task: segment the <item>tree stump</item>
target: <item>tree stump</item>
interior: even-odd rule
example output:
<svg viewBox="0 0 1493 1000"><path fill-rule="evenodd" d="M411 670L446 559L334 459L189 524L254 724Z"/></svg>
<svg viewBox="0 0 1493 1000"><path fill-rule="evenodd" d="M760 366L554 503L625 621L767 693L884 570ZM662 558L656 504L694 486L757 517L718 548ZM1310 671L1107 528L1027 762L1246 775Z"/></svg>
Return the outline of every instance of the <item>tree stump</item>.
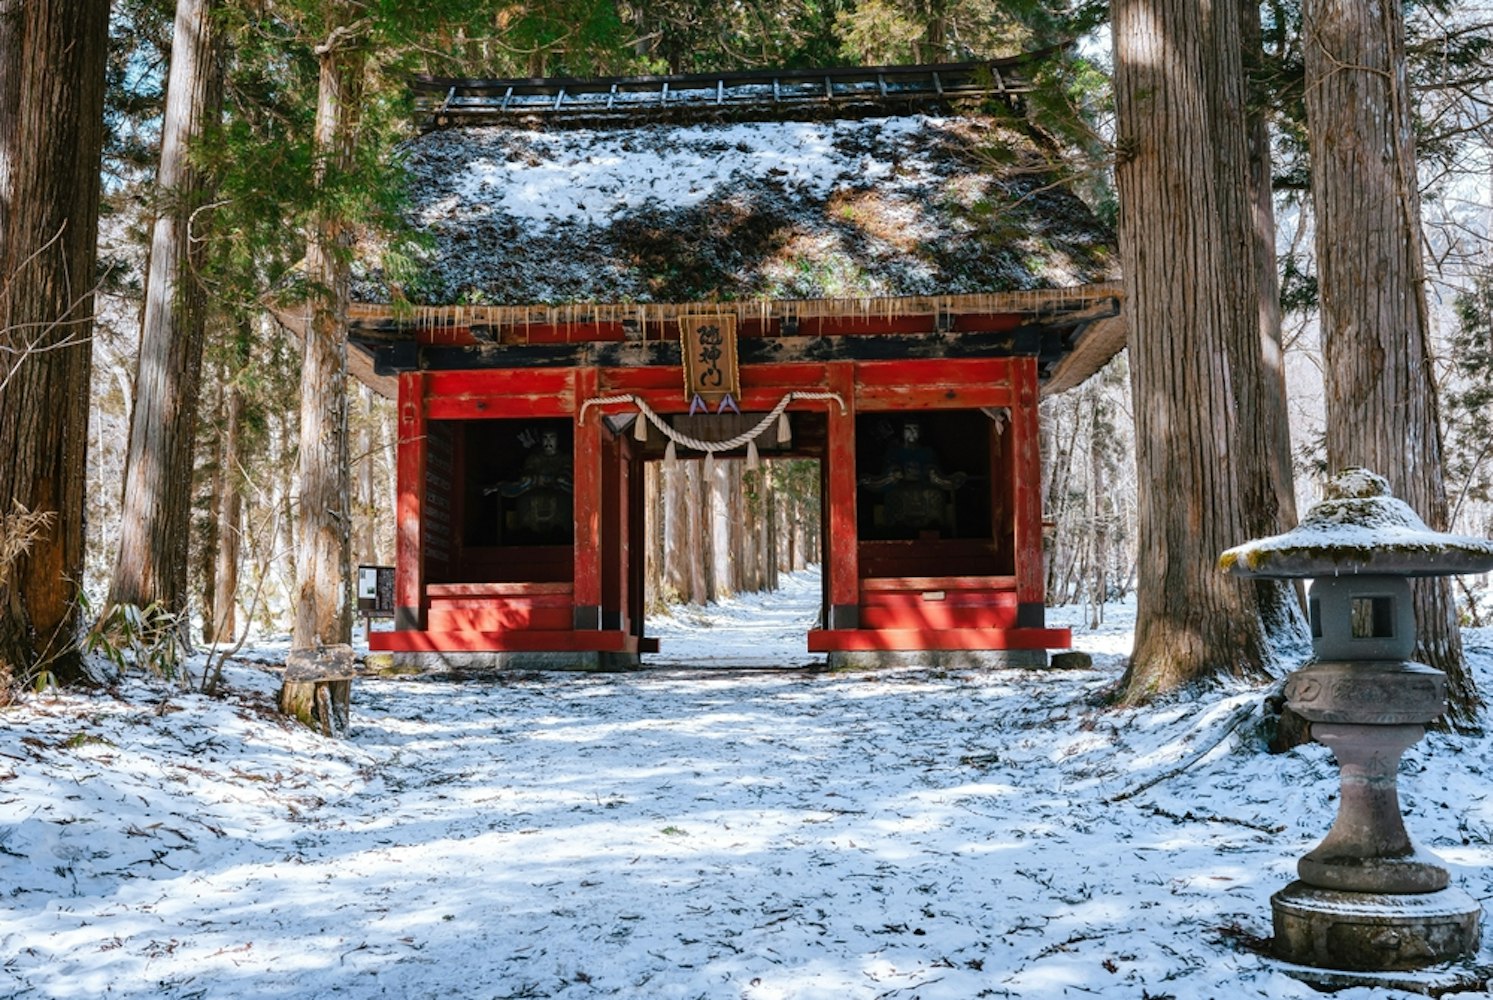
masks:
<svg viewBox="0 0 1493 1000"><path fill-rule="evenodd" d="M279 710L330 737L346 734L350 719L351 682L357 675L353 650L350 645L336 644L291 650L287 657L284 677L279 697Z"/></svg>

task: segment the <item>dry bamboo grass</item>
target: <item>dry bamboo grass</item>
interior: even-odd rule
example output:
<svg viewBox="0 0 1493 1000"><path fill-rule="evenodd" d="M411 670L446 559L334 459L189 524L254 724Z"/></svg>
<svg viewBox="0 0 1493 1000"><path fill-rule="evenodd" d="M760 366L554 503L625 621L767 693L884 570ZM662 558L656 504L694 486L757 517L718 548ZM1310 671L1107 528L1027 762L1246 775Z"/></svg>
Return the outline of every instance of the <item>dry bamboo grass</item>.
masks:
<svg viewBox="0 0 1493 1000"><path fill-rule="evenodd" d="M55 526L57 518L56 511L30 511L18 502L10 514L0 515L0 587L8 586L10 573L18 560L28 554L33 544L40 539Z"/></svg>

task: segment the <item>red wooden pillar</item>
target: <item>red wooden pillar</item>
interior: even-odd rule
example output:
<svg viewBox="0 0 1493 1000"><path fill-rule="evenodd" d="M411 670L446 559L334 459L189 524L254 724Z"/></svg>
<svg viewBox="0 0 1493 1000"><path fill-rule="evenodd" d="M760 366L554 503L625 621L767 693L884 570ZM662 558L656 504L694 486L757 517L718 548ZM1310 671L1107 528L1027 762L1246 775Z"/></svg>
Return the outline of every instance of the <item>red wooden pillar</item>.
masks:
<svg viewBox="0 0 1493 1000"><path fill-rule="evenodd" d="M845 401L844 409L832 399L828 404L828 439L826 451L826 550L823 561L828 605L826 625L829 629L854 629L859 627L859 577L856 497L855 438L855 379L853 362L836 362L828 366L828 387Z"/></svg>
<svg viewBox="0 0 1493 1000"><path fill-rule="evenodd" d="M399 630L424 630L425 624L423 527L426 475L426 443L425 376L417 371L398 375L398 434L396 475L397 501L395 601L395 627Z"/></svg>
<svg viewBox="0 0 1493 1000"><path fill-rule="evenodd" d="M1038 417L1038 379L1036 358L1012 359L1013 395L1011 441L1012 452L1011 471L1013 482L1015 569L1018 627L1040 628L1045 626L1044 576L1043 571L1041 481Z"/></svg>
<svg viewBox="0 0 1493 1000"><path fill-rule="evenodd" d="M575 523L573 554L573 625L578 630L599 630L602 626L602 523L602 466L603 458L601 416L599 410L590 412L582 420L581 410L586 400L599 396L599 374L596 368L574 369L575 423L573 461L573 500Z"/></svg>
<svg viewBox="0 0 1493 1000"><path fill-rule="evenodd" d="M602 495L602 541L601 586L602 600L601 627L606 630L626 630L628 612L629 570L629 524L630 490L629 486L630 458L627 439L603 430Z"/></svg>
<svg viewBox="0 0 1493 1000"><path fill-rule="evenodd" d="M646 509L647 499L643 461L638 457L636 447L629 444L627 450L629 505L625 528L628 540L627 555L627 570L629 583L627 609L630 634L642 637L644 633L646 574L645 562L647 549ZM646 419L639 414L638 420Z"/></svg>
<svg viewBox="0 0 1493 1000"><path fill-rule="evenodd" d="M631 550L632 544L631 526L632 492L631 483L632 469L630 441L624 437L618 439L616 459L618 482L618 508L613 515L612 530L617 538L615 546L618 556L617 572L620 590L617 608L617 623L614 627L630 632L629 612L631 603Z"/></svg>

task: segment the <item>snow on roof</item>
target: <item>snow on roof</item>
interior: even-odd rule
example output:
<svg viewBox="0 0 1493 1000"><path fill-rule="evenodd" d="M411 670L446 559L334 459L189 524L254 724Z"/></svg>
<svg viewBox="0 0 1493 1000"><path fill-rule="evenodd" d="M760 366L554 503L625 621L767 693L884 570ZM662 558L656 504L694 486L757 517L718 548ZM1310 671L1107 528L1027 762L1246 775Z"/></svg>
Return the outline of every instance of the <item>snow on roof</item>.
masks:
<svg viewBox="0 0 1493 1000"><path fill-rule="evenodd" d="M412 140L405 151L410 180L409 222L427 240L409 280L391 282L371 246L355 273L354 299L386 303L399 294L419 305L728 301L972 294L1072 287L1116 279L1113 236L1057 178L1053 157L1020 124L987 116L914 114L853 120L664 124L549 130L499 125L441 129Z"/></svg>
<svg viewBox="0 0 1493 1000"><path fill-rule="evenodd" d="M1442 575L1485 571L1493 567L1493 540L1432 531L1405 501L1391 495L1386 478L1360 467L1344 470L1326 484L1323 499L1310 508L1297 527L1286 533L1250 541L1221 553L1220 566L1236 575L1268 577L1314 577L1344 573L1383 573L1414 576Z"/></svg>

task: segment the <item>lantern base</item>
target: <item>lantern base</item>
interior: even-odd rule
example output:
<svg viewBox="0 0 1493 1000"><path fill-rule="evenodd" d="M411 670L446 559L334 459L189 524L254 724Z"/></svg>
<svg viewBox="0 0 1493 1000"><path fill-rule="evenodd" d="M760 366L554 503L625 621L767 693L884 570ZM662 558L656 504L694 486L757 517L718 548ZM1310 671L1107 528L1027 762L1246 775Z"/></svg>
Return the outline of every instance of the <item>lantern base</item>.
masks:
<svg viewBox="0 0 1493 1000"><path fill-rule="evenodd" d="M1363 893L1318 888L1297 880L1272 896L1275 955L1288 962L1327 969L1372 972L1415 970L1471 956L1478 950L1482 907L1460 888L1448 887L1435 892L1409 894Z"/></svg>
<svg viewBox="0 0 1493 1000"><path fill-rule="evenodd" d="M1323 969L1281 962L1275 964L1279 971L1324 993L1332 993L1349 988L1362 987L1383 991L1395 991L1395 995L1406 994L1441 997L1447 994L1484 994L1493 989L1493 967L1479 966L1466 960L1433 966L1425 969L1392 972L1350 971Z"/></svg>

